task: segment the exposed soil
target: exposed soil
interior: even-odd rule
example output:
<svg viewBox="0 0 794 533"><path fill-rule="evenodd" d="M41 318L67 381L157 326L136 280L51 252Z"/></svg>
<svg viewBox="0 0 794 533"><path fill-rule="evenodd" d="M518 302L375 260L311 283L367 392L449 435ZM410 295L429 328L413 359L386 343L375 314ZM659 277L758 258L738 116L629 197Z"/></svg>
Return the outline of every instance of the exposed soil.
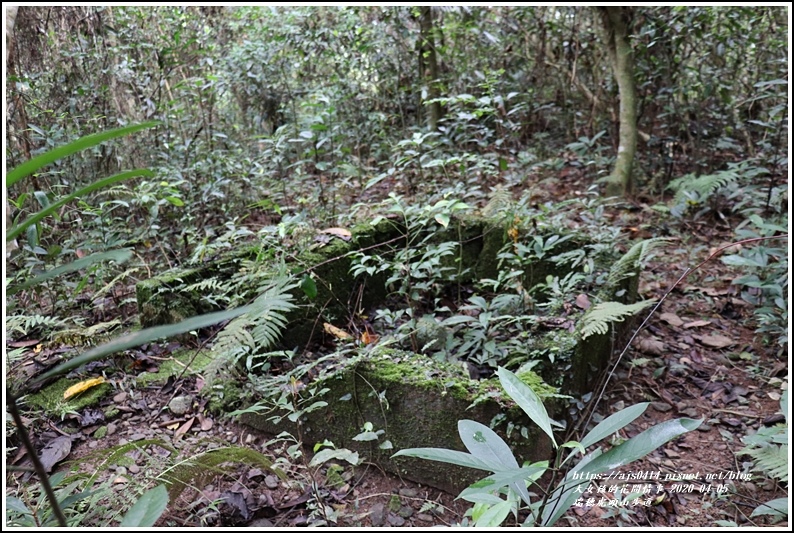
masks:
<svg viewBox="0 0 794 533"><path fill-rule="evenodd" d="M777 355L775 344L755 337L751 322L752 308L739 299L731 282L738 273L714 259L696 271L673 290L622 358L595 413L601 418L637 402L652 402L646 413L620 433L627 439L655 424L678 417L703 419L702 425L619 472L660 476L647 484L649 506L626 506L618 513L606 503L615 498L609 486L632 487L646 484L645 480L602 479L591 484L593 505L574 506L558 525L609 527L616 525L707 527L719 520L732 520L741 525L765 525L766 518L748 518L759 503L786 496L785 489L749 470L747 458L739 455L744 435L776 420L782 383L788 377L785 355ZM50 420L38 414L27 414L34 441L39 450L58 437L71 434L71 448L66 459L91 472L89 453L130 442L159 439L177 449L174 453L154 444L130 453L130 462L99 469L99 480L108 480L116 494L133 493L174 462L229 445L240 445L261 452L286 474L282 480L266 468L245 463L213 476L206 485L187 487L157 523L163 526L222 526L283 527L323 524L342 526L449 526L460 522L469 505L452 495L383 473L372 463L353 467L341 461L308 468L309 449L299 458L288 440L260 434L227 418L208 415L198 390L205 385L200 376L187 374L178 380L135 389L132 377L157 368L169 355L167 351L135 368L127 366L114 385L116 389L99 407L115 405L120 412L109 421L83 413ZM661 298L686 268L692 268L716 248L732 240L731 228L709 221L692 224L649 264L640 288L642 297ZM638 239L660 233L655 214L638 201L635 209L612 211L613 222ZM562 200L566 193L558 182L535 184L539 198ZM30 483L30 475L18 473L8 479L7 495L19 484ZM188 399L183 413L176 414L166 407L178 396ZM15 465L28 464L23 453L8 458ZM107 427L107 435L97 438L99 428ZM679 481L667 477L680 474L688 479ZM564 189L576 190L570 182Z"/></svg>

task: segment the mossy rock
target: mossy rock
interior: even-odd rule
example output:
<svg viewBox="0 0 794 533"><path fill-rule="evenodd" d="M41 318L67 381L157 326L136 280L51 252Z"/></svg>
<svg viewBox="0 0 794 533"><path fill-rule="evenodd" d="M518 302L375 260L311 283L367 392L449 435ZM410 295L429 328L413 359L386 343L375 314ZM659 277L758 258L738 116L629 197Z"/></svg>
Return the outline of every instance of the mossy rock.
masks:
<svg viewBox="0 0 794 533"><path fill-rule="evenodd" d="M526 427L528 439L520 438L520 431L513 431L510 438L502 435L514 450L518 461L548 459L551 454L550 440L504 395L497 380L482 382L472 381L462 366L435 361L423 356L397 350L382 350L379 354L362 357L328 377L310 384L316 391L326 387L329 391L317 399L327 402L328 406L305 415L301 431L305 446L310 447L327 439L337 446L360 452L368 460L376 462L384 469L409 479L454 493L488 474L446 464L405 457L391 458L396 450L415 447L436 447L465 451L458 433L458 419L473 419L487 425L499 415L503 415L517 427ZM285 418L278 425L259 413L247 413L240 418L242 422L270 434L286 431L296 434L298 429ZM360 433L366 422L370 422L375 430L385 430L377 442L357 442L352 439ZM393 450L381 450L376 446L387 439L392 442ZM551 416L560 405L549 401L548 406ZM541 392L547 390L537 378L535 382Z"/></svg>
<svg viewBox="0 0 794 533"><path fill-rule="evenodd" d="M87 407L97 405L101 399L113 389L109 383L101 383L65 400L64 394L68 388L84 380L76 379L61 378L61 379L43 388L39 392L26 396L26 402L28 406L39 409L54 417L60 418L69 412L78 412Z"/></svg>

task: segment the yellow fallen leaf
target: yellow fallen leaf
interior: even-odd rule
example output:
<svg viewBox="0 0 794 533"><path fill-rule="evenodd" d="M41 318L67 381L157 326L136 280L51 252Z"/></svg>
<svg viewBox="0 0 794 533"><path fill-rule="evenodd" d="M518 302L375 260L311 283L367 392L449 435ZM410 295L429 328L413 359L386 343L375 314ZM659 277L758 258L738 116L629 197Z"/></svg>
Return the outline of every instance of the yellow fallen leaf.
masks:
<svg viewBox="0 0 794 533"><path fill-rule="evenodd" d="M343 340L349 340L353 339L352 335L341 329L336 327L329 323L324 323L323 325L325 332L332 335L338 339Z"/></svg>
<svg viewBox="0 0 794 533"><path fill-rule="evenodd" d="M65 391L63 396L65 401L66 400L76 395L81 393L90 388L105 382L105 377L99 377L82 381L70 387Z"/></svg>

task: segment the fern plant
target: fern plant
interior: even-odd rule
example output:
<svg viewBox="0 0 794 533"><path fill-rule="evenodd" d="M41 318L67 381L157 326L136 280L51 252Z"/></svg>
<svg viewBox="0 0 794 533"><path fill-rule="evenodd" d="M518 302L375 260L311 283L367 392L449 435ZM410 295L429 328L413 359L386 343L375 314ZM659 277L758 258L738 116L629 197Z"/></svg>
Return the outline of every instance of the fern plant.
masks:
<svg viewBox="0 0 794 533"><path fill-rule="evenodd" d="M670 239L662 237L639 241L635 244L617 261L613 265L610 269L607 279L607 283L613 286L625 279L636 276L645 262L649 260L653 251L661 246Z"/></svg>
<svg viewBox="0 0 794 533"><path fill-rule="evenodd" d="M207 378L212 379L223 369L235 366L246 356L246 366L250 371L253 367L253 360L256 355L270 349L278 340L288 321L286 314L296 308L290 290L296 288L297 284L292 277L282 276L270 281L270 285L261 289L261 293L254 302L250 311L234 319L219 333L213 346L214 359L207 369Z"/></svg>
<svg viewBox="0 0 794 533"><path fill-rule="evenodd" d="M756 176L768 174L768 170L749 161L743 161L738 163L728 163L728 169L711 174L700 176L689 174L671 181L667 188L675 193L674 206L671 210L671 214L678 217L683 216L692 207L702 207L696 217L712 208L707 204L714 205L722 190L734 184L748 181Z"/></svg>
<svg viewBox="0 0 794 533"><path fill-rule="evenodd" d="M747 446L738 452L739 455L746 454L753 458L755 465L754 470L762 472L773 478L780 480L783 484L788 484L789 478L788 472L789 460L788 425L788 389L783 394L780 401L780 412L786 416L786 422L772 427L762 427L753 435L744 436L741 440Z"/></svg>
<svg viewBox="0 0 794 533"><path fill-rule="evenodd" d="M609 329L609 325L613 322L620 322L655 303L654 299L637 302L632 304L624 304L612 301L599 303L590 308L582 318L580 333L582 340L590 336L596 334L606 334Z"/></svg>

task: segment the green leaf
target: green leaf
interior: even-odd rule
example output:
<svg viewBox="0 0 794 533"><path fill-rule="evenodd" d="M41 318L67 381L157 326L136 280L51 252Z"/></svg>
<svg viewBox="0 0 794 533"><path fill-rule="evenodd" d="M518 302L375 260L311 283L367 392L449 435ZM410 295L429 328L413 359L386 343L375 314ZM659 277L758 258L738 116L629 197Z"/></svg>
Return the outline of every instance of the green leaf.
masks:
<svg viewBox="0 0 794 533"><path fill-rule="evenodd" d="M60 365L36 378L29 385L36 384L108 355L160 339L170 337L206 327L223 321L232 319L245 313L257 310L260 306L255 303L249 305L229 310L206 314L190 318L179 323L152 327L122 336L107 343L92 349Z"/></svg>
<svg viewBox="0 0 794 533"><path fill-rule="evenodd" d="M317 287L315 282L310 275L306 274L303 278L300 284L300 287L304 292L309 299L313 299L316 298L318 292Z"/></svg>
<svg viewBox="0 0 794 533"><path fill-rule="evenodd" d="M34 224L27 227L26 232L26 239L31 248L35 248L39 244L38 231L38 225Z"/></svg>
<svg viewBox="0 0 794 533"><path fill-rule="evenodd" d="M591 478L607 471L613 470L641 458L671 440L687 432L694 430L701 424L703 420L683 419L676 419L661 423L646 430L638 435L602 454L599 449L582 459L578 465L569 471L565 478L555 490L543 512L541 525L545 527L552 526L570 507L581 493L574 491L578 486L589 482Z"/></svg>
<svg viewBox="0 0 794 533"><path fill-rule="evenodd" d="M588 433L581 441L581 445L586 448L592 445L625 427L644 413L650 402L645 402L630 406L606 418Z"/></svg>
<svg viewBox="0 0 794 533"><path fill-rule="evenodd" d="M448 214L442 213L443 214L439 214L435 215L434 219L441 225L445 228L447 228L450 221L450 217Z"/></svg>
<svg viewBox="0 0 794 533"><path fill-rule="evenodd" d="M72 272L86 268L96 263L104 261L114 261L120 264L129 260L132 256L132 249L121 249L100 253L92 254L62 266L52 269L29 280L20 284L7 287L7 294L12 295L22 290L41 283L45 281L67 273Z"/></svg>
<svg viewBox="0 0 794 533"><path fill-rule="evenodd" d="M344 449L324 449L315 454L309 464L310 468L321 465L330 460L343 460L355 466L361 463L357 452L352 452L351 450L342 448Z"/></svg>
<svg viewBox="0 0 794 533"><path fill-rule="evenodd" d="M513 508L514 506L513 502L507 501L502 501L499 503L491 506L475 520L475 526L480 527L498 527L505 519Z"/></svg>
<svg viewBox="0 0 794 533"><path fill-rule="evenodd" d="M509 446L490 428L478 422L469 420L459 420L458 425L458 430L462 441L472 455L489 463L501 465L497 472L502 472L506 471L511 474L516 471L520 471L519 466ZM513 482L511 486L529 505L529 496L520 473L519 475L520 482Z"/></svg>
<svg viewBox="0 0 794 533"><path fill-rule="evenodd" d="M22 514L33 514L25 505L21 500L15 497L10 496L6 496L6 503L7 511L13 511Z"/></svg>
<svg viewBox="0 0 794 533"><path fill-rule="evenodd" d="M130 134L140 130L150 128L159 125L160 121L153 121L144 123L122 127L116 129L82 137L76 141L67 145L53 149L30 160L18 166L6 175L6 187L10 187L23 178L33 173L43 167L65 157L110 139Z"/></svg>
<svg viewBox="0 0 794 533"><path fill-rule="evenodd" d="M148 527L152 527L166 509L169 500L167 490L162 484L144 493L125 515L121 521L120 527L134 527L139 528Z"/></svg>
<svg viewBox="0 0 794 533"><path fill-rule="evenodd" d="M750 516L751 518L754 517L766 515L781 516L788 516L788 498L779 498L767 502L760 505L754 509Z"/></svg>
<svg viewBox="0 0 794 533"><path fill-rule="evenodd" d="M550 418L542 402L530 387L525 384L512 372L504 368L500 367L497 372L501 383L506 392L526 413L550 438L554 447L558 448L551 429Z"/></svg>
<svg viewBox="0 0 794 533"><path fill-rule="evenodd" d="M378 440L378 434L374 432L370 431L365 431L353 437L353 441L371 441Z"/></svg>
<svg viewBox="0 0 794 533"><path fill-rule="evenodd" d="M400 456L413 457L431 460L453 464L460 466L493 472L501 470L501 464L489 462L464 452L438 448L412 448L399 451L391 456L392 458Z"/></svg>
<svg viewBox="0 0 794 533"><path fill-rule="evenodd" d="M6 236L7 241L14 239L24 231L29 226L38 222L55 211L63 205L74 199L124 180L138 176L154 177L154 173L146 169L134 169L136 170L126 171L97 181L67 196L43 209L7 231Z"/></svg>
<svg viewBox="0 0 794 533"><path fill-rule="evenodd" d="M519 466L508 445L492 430L488 427L478 422L469 420L460 420L458 423L458 429L461 439L466 447L472 455L489 463L501 466L496 470L518 469Z"/></svg>

